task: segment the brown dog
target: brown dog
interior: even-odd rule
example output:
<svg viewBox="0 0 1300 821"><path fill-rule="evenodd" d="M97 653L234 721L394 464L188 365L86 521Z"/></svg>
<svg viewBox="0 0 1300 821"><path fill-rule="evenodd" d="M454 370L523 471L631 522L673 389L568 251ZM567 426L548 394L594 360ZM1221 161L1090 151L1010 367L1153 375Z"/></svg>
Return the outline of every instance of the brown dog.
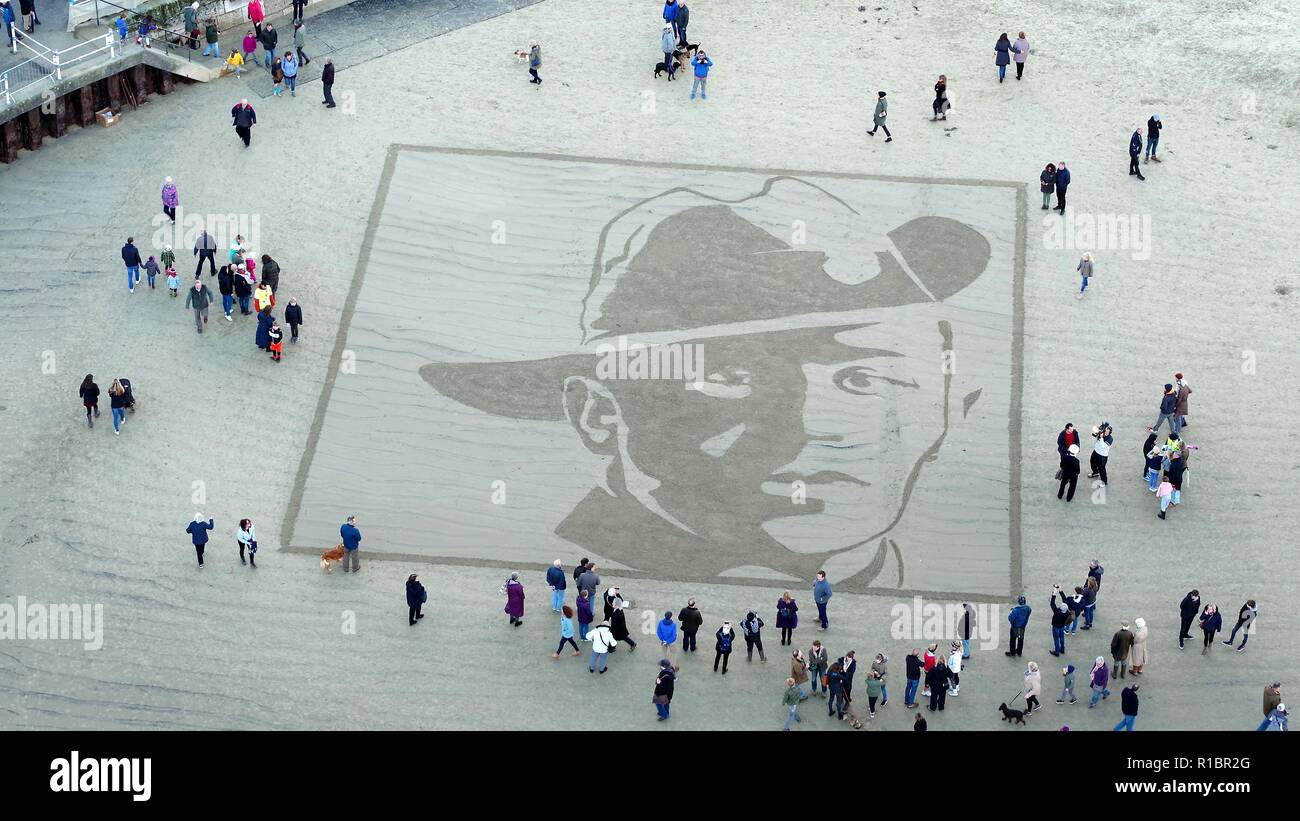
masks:
<svg viewBox="0 0 1300 821"><path fill-rule="evenodd" d="M344 557L345 550L343 545L339 544L334 548L324 551L321 556L321 569L332 574L332 565L337 562L341 562Z"/></svg>

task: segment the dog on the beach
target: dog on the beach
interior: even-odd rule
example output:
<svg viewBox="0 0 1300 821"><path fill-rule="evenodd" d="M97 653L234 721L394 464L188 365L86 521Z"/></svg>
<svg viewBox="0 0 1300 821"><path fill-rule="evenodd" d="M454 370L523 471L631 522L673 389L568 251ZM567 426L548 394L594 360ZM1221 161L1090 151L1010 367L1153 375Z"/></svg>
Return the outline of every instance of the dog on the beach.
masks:
<svg viewBox="0 0 1300 821"><path fill-rule="evenodd" d="M524 50L514 50L514 56L516 60L522 62L528 60L529 56L529 52Z"/></svg>
<svg viewBox="0 0 1300 821"><path fill-rule="evenodd" d="M672 60L670 63L658 62L655 67L653 76L657 79L662 73L667 72L669 81L674 80L676 71L684 66L683 59L683 52L675 49L672 53Z"/></svg>
<svg viewBox="0 0 1300 821"><path fill-rule="evenodd" d="M1021 724L1022 725L1026 724L1024 719L1025 711L1021 710L1016 710L1009 708L1005 703L1001 703L999 709L1003 715L1003 720Z"/></svg>
<svg viewBox="0 0 1300 821"><path fill-rule="evenodd" d="M699 44L693 44L687 43L683 45L683 49L689 57L699 50Z"/></svg>
<svg viewBox="0 0 1300 821"><path fill-rule="evenodd" d="M334 548L324 551L321 556L321 567L325 572L332 573L332 567L334 563L341 562L344 557L345 551L343 544L339 544Z"/></svg>

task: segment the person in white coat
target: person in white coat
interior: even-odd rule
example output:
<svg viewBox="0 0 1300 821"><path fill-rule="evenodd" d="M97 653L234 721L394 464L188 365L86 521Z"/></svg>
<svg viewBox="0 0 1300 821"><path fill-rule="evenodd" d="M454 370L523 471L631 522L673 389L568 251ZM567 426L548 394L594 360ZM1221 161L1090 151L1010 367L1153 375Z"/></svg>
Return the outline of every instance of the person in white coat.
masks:
<svg viewBox="0 0 1300 821"><path fill-rule="evenodd" d="M239 550L241 563L255 568L255 554L257 550L257 546L254 523L249 519L244 519L239 522L236 534ZM247 562L245 558L245 551L247 551Z"/></svg>
<svg viewBox="0 0 1300 821"><path fill-rule="evenodd" d="M1041 675L1037 663L1031 661L1028 665L1024 677L1024 690L1027 712L1032 712L1043 709L1038 697L1041 691Z"/></svg>
<svg viewBox="0 0 1300 821"><path fill-rule="evenodd" d="M951 673L951 685L949 689L948 695L954 697L959 696L960 680L960 673L962 668L963 652L963 647L960 641L952 641L950 648L950 654L947 660L947 665Z"/></svg>
<svg viewBox="0 0 1300 821"><path fill-rule="evenodd" d="M599 662L599 674L605 674L607 667L607 661L610 651L617 643L612 634L608 620L603 620L598 626L588 632L587 638L592 644L592 654L589 666L589 672L596 673Z"/></svg>

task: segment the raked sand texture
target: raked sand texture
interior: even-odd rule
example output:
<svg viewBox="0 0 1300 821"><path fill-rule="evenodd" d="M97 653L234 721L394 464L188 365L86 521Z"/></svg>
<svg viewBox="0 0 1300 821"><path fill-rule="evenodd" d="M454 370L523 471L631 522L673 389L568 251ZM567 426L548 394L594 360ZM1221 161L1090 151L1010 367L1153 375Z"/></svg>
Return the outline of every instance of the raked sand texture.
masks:
<svg viewBox="0 0 1300 821"><path fill-rule="evenodd" d="M69 641L0 641L0 726L23 728L295 728L778 729L786 664L770 630L768 665L735 663L726 679L689 659L668 722L657 724L649 700L655 652L617 653L609 675L588 675L582 659L551 660L557 637L537 559L575 561L585 550L556 529L605 469L594 447L608 403L596 392L584 433L556 414L555 393L525 391L518 363L577 355L613 328L580 326L600 230L617 206L688 180L709 190L749 190L762 173L685 172L676 165L798 170L874 219L851 239L893 254L888 231L926 215L973 224L990 242L988 270L944 300L956 353L946 441L915 484L959 511L990 498L988 543L948 545L950 557L989 556L968 590L1013 593L1007 498L1021 497L1021 586L1034 608L1022 660L981 648L935 729L1000 729L997 704L1019 691L1026 661L1042 663L1046 706L1029 729L1110 730L1119 709L1056 708L1047 604L1051 583L1079 584L1092 557L1106 565L1097 629L1070 640L1066 661L1080 667L1105 654L1120 619L1146 618L1152 635L1138 728L1251 729L1258 723L1262 685L1280 679L1292 699L1297 555L1290 496L1300 461L1290 444L1300 332L1292 236L1300 235L1295 99L1277 92L1275 70L1289 63L1298 28L1290 2L957 4L908 0L803 4L693 0L691 36L714 56L708 103L688 100L689 82L653 81L661 4L647 0L547 0L338 71L333 111L318 103L319 83L301 83L297 98L260 99L251 150L234 137L227 113L248 85L230 78L153 99L113 128L76 131L0 170L0 191L11 206L0 226L0 600L103 603L106 634L98 652ZM878 310L908 332L879 344L868 329L827 337L816 312L755 316L780 301L701 299L697 290L614 290L627 258L585 316L664 324L666 307L681 309L671 340L736 329L702 313L731 303L751 315L751 330L703 337L706 365L748 364L752 381L780 366L803 372L772 384L791 401L764 403L773 415L728 417L743 380L688 426L670 400L611 391L632 432L665 412L673 449L631 452L672 515L690 527L691 467L723 462L757 432L775 451L742 463L744 500L716 510L784 540L739 562L732 547L708 553L714 584L689 567L667 572L641 552L619 558L638 573L605 573L636 601L636 623L697 596L709 631L757 606L770 626L786 585L810 614L809 587L769 575L808 547L792 528L822 517L770 517L759 502L788 500L748 471L786 472L794 437L853 435L831 423L867 398L832 389L838 369L899 358L835 359L863 345L937 360L944 341L914 314L924 303ZM255 348L249 318L214 319L201 337L183 307L161 292L127 292L118 252L126 236L151 237L163 175L175 177L185 210L260 217L257 247L281 263L281 293L304 304L303 338L277 366ZM320 573L316 557L284 550L280 538L303 462L337 470L351 451L350 499L304 502L294 544L333 543L344 514L361 515L366 547L404 539L420 561L368 561L359 576ZM1139 450L1164 383L1182 369L1193 387L1188 438L1200 445L1182 506L1162 522L1140 478ZM1039 170L1064 159L1073 172L1073 217L1149 216L1151 250L1100 247L1088 298L1076 301L1078 248L1053 239L1035 193ZM893 691L905 652L929 639L893 625L891 608L913 603L907 592L850 593L855 583L833 573L832 631L817 635L803 619L795 640L890 654ZM743 208L667 224L674 231L730 225L679 249L696 263L664 270L674 244L656 244L646 262L696 288L726 282L722 238L742 238L778 272L792 233ZM993 294L1015 280L1003 263L1014 243L1014 189L891 184L852 175L1026 185L1021 480L1016 488L1006 425L972 448L971 439L1006 416L1014 389L1012 302ZM1177 651L1177 601L1193 586L1232 616L1248 596L1260 601L1259 630L1244 653ZM1084 485L1071 506L1055 500L1056 434L1067 420L1085 428L1107 419L1117 431L1105 496ZM417 485L400 520L429 523L417 539L362 509L380 503L367 450L388 460L417 414L426 415ZM895 530L907 586L949 582L915 553L956 517L917 495ZM132 377L141 406L118 438L105 415L87 431L75 392L84 374ZM387 195L381 188L393 144L598 157L660 166L605 164L532 162L528 176L500 178L522 161L399 151ZM311 437L321 396L323 434L355 378L385 386L351 442ZM1024 30L1033 44L1024 81L997 84L991 50L999 32ZM1167 127L1142 183L1126 175L1128 134L1156 111ZM521 629L506 624L493 550L523 572L529 613ZM217 520L207 568L198 572L184 527L198 509ZM262 548L256 573L238 564L233 532L240 517L255 519ZM408 628L402 582L416 571L430 588L429 618ZM888 90L894 143L865 135L876 90ZM932 444L938 433L919 413L897 415L900 444ZM816 268L784 297L810 304L839 293ZM946 72L955 104L946 124L929 122L931 86ZM512 52L542 42L545 84L534 87ZM814 249L823 196L806 190L796 199ZM328 390L339 340L363 357ZM804 334L795 345L759 347L757 337L781 325ZM892 697L873 728L911 729ZM933 367L882 375L932 388ZM486 516L493 478L505 479L508 503ZM744 563L770 568L763 580L718 575ZM1002 641L1009 595L983 623ZM908 459L894 454L883 473L894 488ZM898 585L897 568L883 563L872 586ZM428 293L408 306L405 292L423 275ZM852 274L827 257L826 270L851 288ZM505 221L505 246L488 243L494 219ZM522 440L537 452L499 463ZM681 414L702 395L675 390ZM357 314L344 314L360 269ZM799 729L832 728L810 712Z"/></svg>
<svg viewBox="0 0 1300 821"><path fill-rule="evenodd" d="M470 559L538 566L579 551L618 571L661 578L805 586L825 566L844 590L905 589L1006 598L1019 563L1018 523L1011 520L1019 427L1017 310L1019 186L612 162L579 158L411 149L396 152L362 269L318 437L311 449L291 544L313 553L337 541L337 511L352 510L367 522L367 548L384 555ZM637 373L629 359L678 352L681 369ZM580 420L600 414L608 442Z"/></svg>

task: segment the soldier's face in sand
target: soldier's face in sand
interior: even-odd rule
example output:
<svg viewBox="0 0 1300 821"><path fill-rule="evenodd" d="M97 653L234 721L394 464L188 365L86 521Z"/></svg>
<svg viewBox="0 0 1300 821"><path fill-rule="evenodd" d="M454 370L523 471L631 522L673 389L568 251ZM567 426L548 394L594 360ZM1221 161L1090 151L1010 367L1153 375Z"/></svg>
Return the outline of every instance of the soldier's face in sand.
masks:
<svg viewBox="0 0 1300 821"><path fill-rule="evenodd" d="M920 458L944 430L943 338L935 321L903 328L883 324L795 330L696 340L703 353L705 381L696 389L673 380L610 380L603 383L586 382L569 395L571 421L589 448L609 457L609 489L617 495L632 498L679 527L711 541L768 543L773 540L796 552L817 552L847 547L889 527L899 513L908 479ZM580 398L594 400L584 411L576 405Z"/></svg>

